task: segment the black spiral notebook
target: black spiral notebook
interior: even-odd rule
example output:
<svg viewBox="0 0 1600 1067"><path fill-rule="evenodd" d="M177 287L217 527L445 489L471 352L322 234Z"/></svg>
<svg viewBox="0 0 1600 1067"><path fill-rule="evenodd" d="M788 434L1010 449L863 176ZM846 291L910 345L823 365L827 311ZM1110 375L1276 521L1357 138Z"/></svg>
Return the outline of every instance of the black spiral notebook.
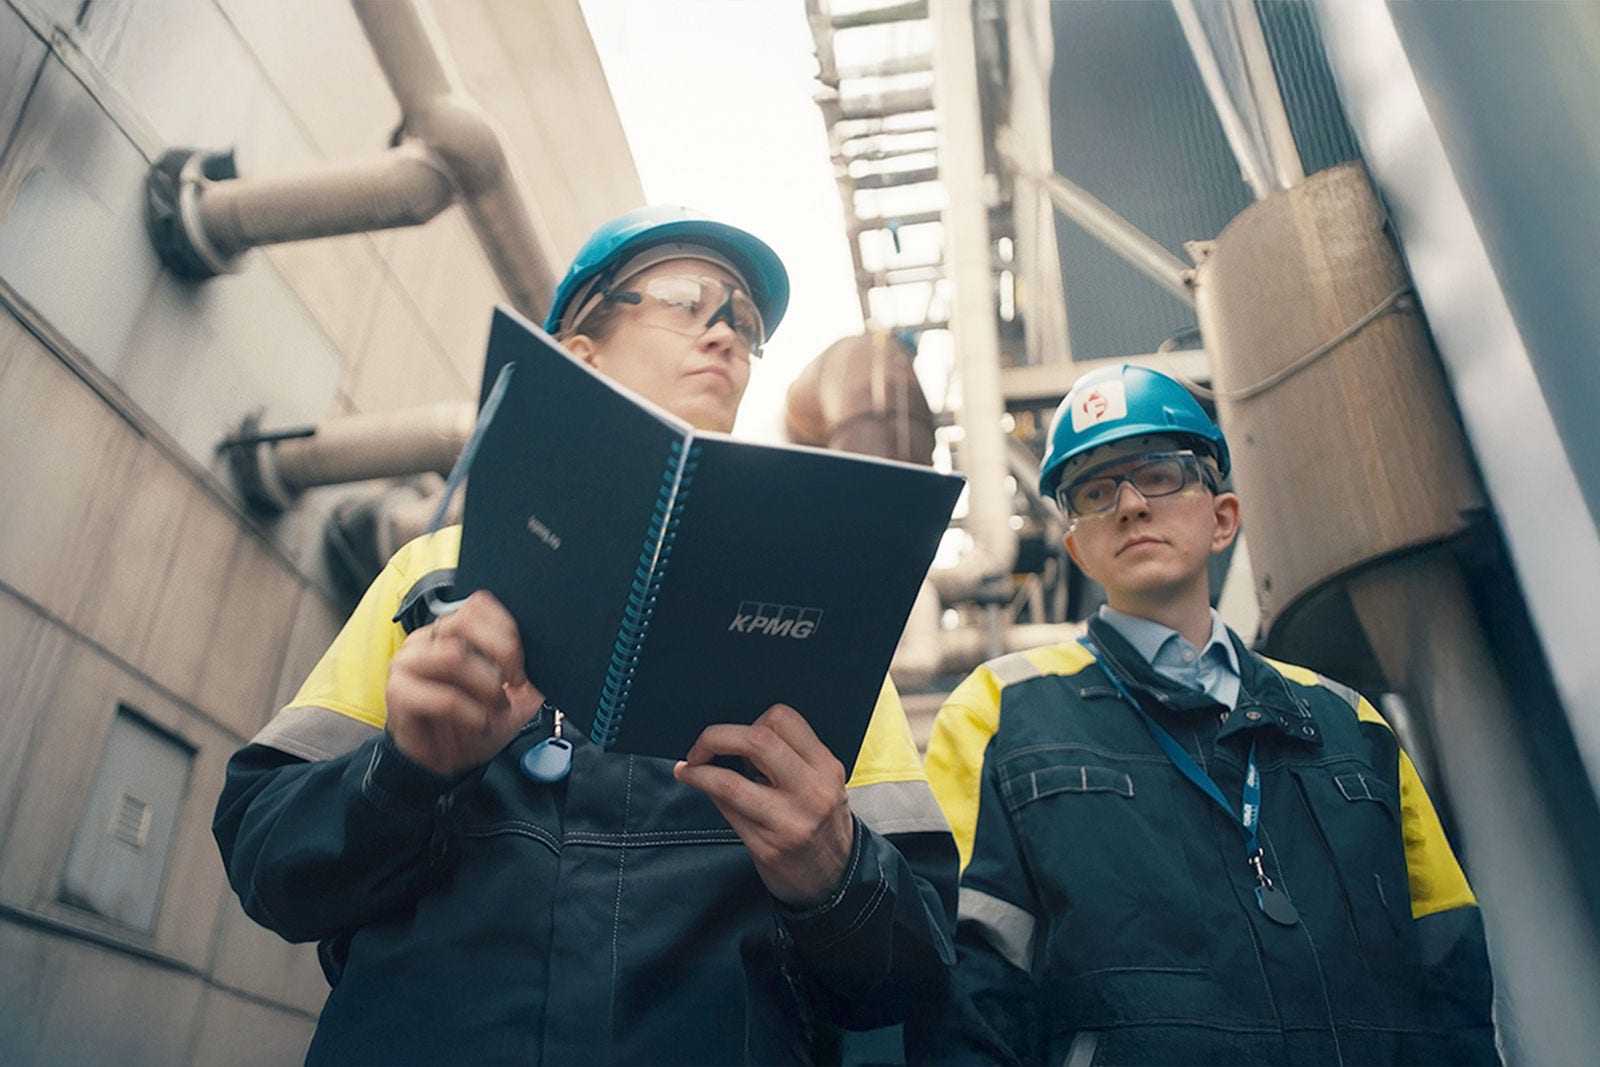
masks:
<svg viewBox="0 0 1600 1067"><path fill-rule="evenodd" d="M918 466L815 449L745 442L699 430L593 371L513 312L499 308L492 323L485 377L486 386L511 366L502 396L479 441L467 484L457 596L487 588L511 610L522 635L529 679L593 741L616 751L680 759L709 723L749 723L775 702L794 706L846 767L851 769L895 647L963 483L961 478Z"/></svg>

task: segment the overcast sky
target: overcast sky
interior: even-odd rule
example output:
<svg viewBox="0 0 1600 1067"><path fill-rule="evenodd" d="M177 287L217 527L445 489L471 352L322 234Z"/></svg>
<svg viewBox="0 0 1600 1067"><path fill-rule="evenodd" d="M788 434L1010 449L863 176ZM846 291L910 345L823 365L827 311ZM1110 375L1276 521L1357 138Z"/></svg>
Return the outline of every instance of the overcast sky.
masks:
<svg viewBox="0 0 1600 1067"><path fill-rule="evenodd" d="M820 112L814 101L816 64L802 0L581 0L649 201L685 204L756 233L778 250L790 272L793 292L789 310L754 377L736 430L743 435L771 439L780 433L783 390L804 365L831 342L862 329L839 198Z"/></svg>

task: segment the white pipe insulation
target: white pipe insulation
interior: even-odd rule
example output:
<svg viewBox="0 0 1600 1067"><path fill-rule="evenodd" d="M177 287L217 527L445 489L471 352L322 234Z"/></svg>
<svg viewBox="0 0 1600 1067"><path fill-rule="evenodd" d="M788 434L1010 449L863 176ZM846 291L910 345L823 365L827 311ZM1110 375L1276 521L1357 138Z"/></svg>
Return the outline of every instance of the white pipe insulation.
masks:
<svg viewBox="0 0 1600 1067"><path fill-rule="evenodd" d="M415 0L352 0L352 6L403 113L399 145L377 159L327 164L291 174L260 178L235 178L229 157L188 149L173 149L152 169L147 186L153 239L167 264L179 274L200 278L238 269L244 252L262 245L418 225L459 201L510 303L535 322L542 319L558 279L543 224L530 210L504 140L488 115L465 93L426 7Z"/></svg>

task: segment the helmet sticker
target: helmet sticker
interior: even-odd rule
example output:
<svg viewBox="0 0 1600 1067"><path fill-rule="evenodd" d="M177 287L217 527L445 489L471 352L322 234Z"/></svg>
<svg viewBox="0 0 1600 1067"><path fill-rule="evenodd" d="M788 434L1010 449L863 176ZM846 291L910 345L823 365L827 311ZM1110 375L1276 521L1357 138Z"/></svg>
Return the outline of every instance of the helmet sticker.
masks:
<svg viewBox="0 0 1600 1067"><path fill-rule="evenodd" d="M1089 427L1100 423L1124 419L1128 415L1125 385L1119 379L1095 385L1074 401L1071 411L1072 427L1075 432L1081 432Z"/></svg>

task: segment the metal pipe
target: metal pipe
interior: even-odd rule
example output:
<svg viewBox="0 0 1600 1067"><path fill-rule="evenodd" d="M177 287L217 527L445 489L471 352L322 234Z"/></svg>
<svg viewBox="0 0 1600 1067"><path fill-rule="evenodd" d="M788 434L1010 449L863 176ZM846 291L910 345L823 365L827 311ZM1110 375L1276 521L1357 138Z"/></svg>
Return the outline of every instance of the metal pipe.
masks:
<svg viewBox="0 0 1600 1067"><path fill-rule="evenodd" d="M1277 187L1283 189L1291 188L1305 179L1304 169L1288 118L1265 36L1254 0L1232 0L1231 10L1242 60L1266 148L1269 166Z"/></svg>
<svg viewBox="0 0 1600 1067"><path fill-rule="evenodd" d="M543 225L528 209L515 168L491 119L465 94L426 7L414 0L352 0L352 5L402 111L404 142L378 160L341 163L271 178L238 179L228 158L190 150L168 152L146 178L150 233L168 266L182 275L201 278L236 269L241 254L261 245L421 224L458 199L510 303L530 319L541 320L557 281Z"/></svg>
<svg viewBox="0 0 1600 1067"><path fill-rule="evenodd" d="M303 491L314 487L429 472L447 475L471 433L476 419L476 408L468 401L444 401L412 408L333 417L316 426L312 432L291 437L256 434L252 419L236 442L224 442L233 468L246 498L264 510L277 512L289 509Z"/></svg>
<svg viewBox="0 0 1600 1067"><path fill-rule="evenodd" d="M1229 93L1215 51L1202 23L1194 0L1171 0L1178 19L1226 138L1236 158L1243 178L1258 200L1267 197L1274 189L1266 163L1262 160L1234 101Z"/></svg>
<svg viewBox="0 0 1600 1067"><path fill-rule="evenodd" d="M1012 509L1006 478L1007 465L1000 377L1000 350L990 271L991 256L975 43L970 4L958 0L931 0L928 13L934 30L935 68L934 96L939 122L939 168L950 199L942 214L947 262L951 263L951 324L962 394L959 416L963 430L962 465L969 482L966 528L974 540L973 549L954 570L978 589L988 580L1008 579L1015 563L1019 538L1010 524Z"/></svg>
<svg viewBox="0 0 1600 1067"><path fill-rule="evenodd" d="M1454 561L1437 554L1397 561L1351 582L1349 597L1386 675L1426 716L1438 758L1436 768L1458 827L1468 875L1480 900L1496 979L1496 1024L1508 1063L1584 1063L1600 1045L1600 1017L1592 1008L1600 994L1600 939L1590 921L1585 899L1593 890L1582 882L1566 854L1559 822L1562 816L1540 797L1540 773L1526 749L1526 715L1493 667L1496 656L1479 626L1465 578Z"/></svg>
<svg viewBox="0 0 1600 1067"><path fill-rule="evenodd" d="M427 8L413 0L351 0L391 88L402 107L403 131L422 142L445 163L459 186L468 218L513 306L535 321L542 319L558 280L549 250L553 246L542 225L528 210L514 166L492 121L465 95Z"/></svg>
<svg viewBox="0 0 1600 1067"><path fill-rule="evenodd" d="M1105 246L1172 294L1192 305L1194 297L1189 285L1191 268L1169 250L1084 189L1057 173L1038 173L1028 166L1019 153L1014 136L1009 130L1002 130L997 138L997 149L1009 168L1019 177L1036 183L1044 189L1059 212L1079 225Z"/></svg>
<svg viewBox="0 0 1600 1067"><path fill-rule="evenodd" d="M470 402L445 401L402 410L344 416L323 422L312 437L282 441L275 447L273 461L278 475L285 485L296 489L429 471L447 475L472 431L476 413Z"/></svg>
<svg viewBox="0 0 1600 1067"><path fill-rule="evenodd" d="M1013 196L1016 245L1014 261L1018 275L1027 364L1039 366L1071 362L1072 351L1053 201L1044 183L1022 183ZM1011 68L1009 131L1020 158L1033 161L1032 169L1045 174L1054 170L1049 85L1054 59L1054 37L1049 0L1009 0L1005 12Z"/></svg>
<svg viewBox="0 0 1600 1067"><path fill-rule="evenodd" d="M452 178L436 157L416 143L407 143L374 160L340 164L294 175L207 183L195 202L199 223L212 249L227 260L260 245L422 224L453 204L457 193Z"/></svg>

